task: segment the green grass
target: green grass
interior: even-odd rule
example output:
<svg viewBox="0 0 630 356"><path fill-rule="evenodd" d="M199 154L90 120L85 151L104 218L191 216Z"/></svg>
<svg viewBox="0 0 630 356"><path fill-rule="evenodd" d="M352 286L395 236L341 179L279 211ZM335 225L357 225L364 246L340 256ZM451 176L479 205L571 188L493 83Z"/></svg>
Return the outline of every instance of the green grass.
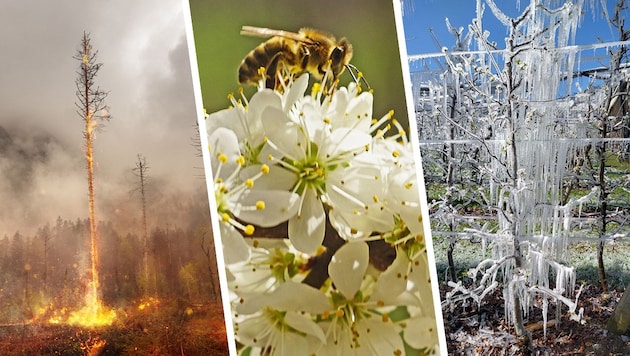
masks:
<svg viewBox="0 0 630 356"><path fill-rule="evenodd" d="M608 287L612 289L623 290L630 281L630 244L626 242L607 244L604 249L604 264L606 271ZM569 258L565 263L576 268L576 282L600 286L597 264L597 243L580 241L569 245ZM491 249L487 248L486 255L482 255L482 249L480 244L467 241L461 241L457 243L453 254L456 272L461 279L469 269L476 267L481 260L490 257ZM439 240L435 238L433 243L439 282L444 283L448 275L447 266L447 257L448 239Z"/></svg>

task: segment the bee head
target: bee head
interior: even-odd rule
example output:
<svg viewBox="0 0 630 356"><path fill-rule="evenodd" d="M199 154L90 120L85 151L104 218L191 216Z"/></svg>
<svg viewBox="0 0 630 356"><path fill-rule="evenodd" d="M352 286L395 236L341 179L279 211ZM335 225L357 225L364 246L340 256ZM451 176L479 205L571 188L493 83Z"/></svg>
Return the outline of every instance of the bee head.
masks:
<svg viewBox="0 0 630 356"><path fill-rule="evenodd" d="M344 38L342 38L333 49L330 54L330 62L331 70L335 79L342 73L346 65L349 63L352 56L352 45Z"/></svg>

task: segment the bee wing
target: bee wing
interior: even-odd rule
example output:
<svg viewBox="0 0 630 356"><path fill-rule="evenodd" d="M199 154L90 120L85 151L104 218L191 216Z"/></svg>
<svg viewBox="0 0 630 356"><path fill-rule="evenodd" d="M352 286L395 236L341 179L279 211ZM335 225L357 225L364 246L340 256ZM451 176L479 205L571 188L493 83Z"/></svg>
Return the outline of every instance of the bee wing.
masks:
<svg viewBox="0 0 630 356"><path fill-rule="evenodd" d="M252 26L243 26L240 33L241 35L245 35L266 38L278 36L278 37L282 37L297 41L306 42L311 42L301 34L288 31L271 29Z"/></svg>

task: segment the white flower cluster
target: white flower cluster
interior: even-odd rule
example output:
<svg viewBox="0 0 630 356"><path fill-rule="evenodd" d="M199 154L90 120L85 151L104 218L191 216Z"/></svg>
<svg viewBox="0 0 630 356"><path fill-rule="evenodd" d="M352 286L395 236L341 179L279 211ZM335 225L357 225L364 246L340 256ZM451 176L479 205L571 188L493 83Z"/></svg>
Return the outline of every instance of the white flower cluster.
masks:
<svg viewBox="0 0 630 356"><path fill-rule="evenodd" d="M389 113L379 120L372 119L373 93L361 91L355 83L326 92L317 82L306 96L309 77L305 74L277 90L261 88L248 100L243 96L238 100L231 96L232 107L207 115L206 120L216 202L231 297L235 336L241 350L254 354L293 355L402 355L408 350L434 351L438 343L413 155L404 130Z"/></svg>

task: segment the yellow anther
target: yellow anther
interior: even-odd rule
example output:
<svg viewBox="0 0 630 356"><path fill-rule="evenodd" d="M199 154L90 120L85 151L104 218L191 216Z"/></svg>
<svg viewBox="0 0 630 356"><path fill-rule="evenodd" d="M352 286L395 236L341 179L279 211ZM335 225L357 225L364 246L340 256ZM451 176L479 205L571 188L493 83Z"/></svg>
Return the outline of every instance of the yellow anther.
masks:
<svg viewBox="0 0 630 356"><path fill-rule="evenodd" d="M311 94L313 96L315 96L321 89L321 84L319 82L315 82L312 87Z"/></svg>

